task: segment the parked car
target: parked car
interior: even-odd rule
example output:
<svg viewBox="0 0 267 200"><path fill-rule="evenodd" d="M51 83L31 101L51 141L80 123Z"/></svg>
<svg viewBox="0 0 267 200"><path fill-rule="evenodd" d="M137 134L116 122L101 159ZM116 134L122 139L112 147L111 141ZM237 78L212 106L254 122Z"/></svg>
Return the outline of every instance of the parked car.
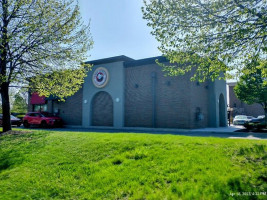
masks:
<svg viewBox="0 0 267 200"><path fill-rule="evenodd" d="M261 129L266 127L265 116L264 117L260 117L252 119L244 123L244 127L248 129Z"/></svg>
<svg viewBox="0 0 267 200"><path fill-rule="evenodd" d="M10 116L11 120L11 125L17 126L20 127L22 123L22 120L12 115ZM0 126L2 126L2 119L3 115L1 113L0 115Z"/></svg>
<svg viewBox="0 0 267 200"><path fill-rule="evenodd" d="M53 114L46 112L30 112L26 114L23 119L23 123L24 127L28 128L31 125L37 125L45 128L46 127L59 127L63 126L63 122L61 118L53 115Z"/></svg>
<svg viewBox="0 0 267 200"><path fill-rule="evenodd" d="M236 115L233 120L233 125L244 125L245 122L250 120L255 118L251 116L241 115Z"/></svg>
<svg viewBox="0 0 267 200"><path fill-rule="evenodd" d="M260 115L256 118L265 118L265 115Z"/></svg>

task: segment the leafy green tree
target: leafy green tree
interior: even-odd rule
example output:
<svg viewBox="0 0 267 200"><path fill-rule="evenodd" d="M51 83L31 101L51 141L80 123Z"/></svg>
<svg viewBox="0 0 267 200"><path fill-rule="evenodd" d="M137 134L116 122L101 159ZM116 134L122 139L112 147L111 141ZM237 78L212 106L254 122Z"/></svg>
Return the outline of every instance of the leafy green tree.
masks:
<svg viewBox="0 0 267 200"><path fill-rule="evenodd" d="M198 54L191 52L176 52L174 51L169 54L166 57L170 60L170 64L162 63L156 61L158 65L162 66L165 73L170 76L176 76L183 75L188 72L192 70L194 71L193 76L192 74L191 80L194 81L204 82L208 80L213 80L213 81L219 77L219 79L225 78L223 74L227 73L227 67L223 62L216 58L200 56Z"/></svg>
<svg viewBox="0 0 267 200"><path fill-rule="evenodd" d="M30 86L34 86L33 90L38 92L42 95L49 96L49 93L55 93L64 91L64 97L69 96L76 92L81 85L89 66L81 64L92 45L92 40L90 34L89 25L85 26L81 20L79 9L76 1L72 0L0 0L0 7L0 90L2 99L3 119L3 131L11 130L10 117L9 86L13 84L25 85L29 79L34 83L34 76L39 81L38 85L30 84ZM69 75L72 70L76 70L78 76L72 76L72 79L65 83L66 79L64 77ZM45 90L47 83L54 84L54 87L50 87L49 90ZM49 72L50 76L45 75ZM61 72L67 69L65 73ZM65 87L67 83L68 87Z"/></svg>
<svg viewBox="0 0 267 200"><path fill-rule="evenodd" d="M258 61L254 60L254 61L250 63L242 70L242 74L237 84L234 89L235 92L237 97L242 101L248 104L258 103L258 104L262 105L263 108L265 112L265 118L267 121L267 60L262 61Z"/></svg>
<svg viewBox="0 0 267 200"><path fill-rule="evenodd" d="M226 65L220 64L216 66L216 64L206 65L202 64L198 69L204 72L209 71L208 75L219 76L219 71L226 73L236 68L239 69L243 67L242 63L246 60L258 55L262 58L266 57L267 47L267 0L144 0L145 5L142 9L143 13L143 18L148 21L148 26L152 27L152 33L161 44L159 48L163 54L173 63L180 63L186 65L189 61L195 63L200 63L203 61L196 59L200 56L218 62L218 60L223 61ZM177 66L172 68L173 73L180 72L186 72L191 66L181 69ZM191 55L198 54L195 56Z"/></svg>
<svg viewBox="0 0 267 200"><path fill-rule="evenodd" d="M11 111L17 113L26 113L27 111L27 101L26 99L22 97L20 92L16 93L14 97L14 100L13 104L12 109Z"/></svg>

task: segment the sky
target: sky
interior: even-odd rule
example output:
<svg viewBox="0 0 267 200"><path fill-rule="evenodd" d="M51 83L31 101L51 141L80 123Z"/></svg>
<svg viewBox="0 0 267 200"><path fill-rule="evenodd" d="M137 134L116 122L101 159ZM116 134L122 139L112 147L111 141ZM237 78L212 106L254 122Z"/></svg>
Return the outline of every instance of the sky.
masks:
<svg viewBox="0 0 267 200"><path fill-rule="evenodd" d="M127 56L134 59L139 59L152 57L161 55L161 52L156 48L160 45L150 33L152 29L146 25L147 23L142 17L141 7L143 6L143 0L79 0L81 14L85 24L90 23L90 31L93 37L94 45L92 49L88 53L88 57L87 61L123 55Z"/></svg>

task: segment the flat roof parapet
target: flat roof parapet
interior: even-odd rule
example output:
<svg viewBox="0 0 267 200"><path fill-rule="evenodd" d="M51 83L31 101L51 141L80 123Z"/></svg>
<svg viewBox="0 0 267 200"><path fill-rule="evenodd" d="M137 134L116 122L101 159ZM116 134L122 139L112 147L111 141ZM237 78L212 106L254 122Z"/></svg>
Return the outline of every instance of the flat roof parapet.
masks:
<svg viewBox="0 0 267 200"><path fill-rule="evenodd" d="M163 56L156 56L158 57L154 57L142 59L136 60L125 62L124 66L126 67L130 67L139 66L151 64L156 64L156 62L154 61L158 60L160 62L168 62L167 58Z"/></svg>
<svg viewBox="0 0 267 200"><path fill-rule="evenodd" d="M86 64L90 64L97 65L109 63L120 62L120 61L125 62L129 61L133 61L135 60L131 58L123 55L119 56L118 56L107 58L101 59L90 61L85 62Z"/></svg>

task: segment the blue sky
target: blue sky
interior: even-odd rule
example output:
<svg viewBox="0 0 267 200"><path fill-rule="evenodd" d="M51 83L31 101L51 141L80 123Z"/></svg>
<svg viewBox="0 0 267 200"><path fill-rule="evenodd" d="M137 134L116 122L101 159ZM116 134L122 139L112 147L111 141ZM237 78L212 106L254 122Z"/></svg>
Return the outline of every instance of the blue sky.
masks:
<svg viewBox="0 0 267 200"><path fill-rule="evenodd" d="M145 24L147 23L142 17L141 7L143 6L143 0L79 0L80 8L83 19L86 24L91 20L90 26L91 28L91 33L94 41L94 45L93 49L89 51L87 60L93 60L122 55L125 55L134 59L141 59L161 55L157 48L159 44L156 40L150 33L151 29Z"/></svg>

